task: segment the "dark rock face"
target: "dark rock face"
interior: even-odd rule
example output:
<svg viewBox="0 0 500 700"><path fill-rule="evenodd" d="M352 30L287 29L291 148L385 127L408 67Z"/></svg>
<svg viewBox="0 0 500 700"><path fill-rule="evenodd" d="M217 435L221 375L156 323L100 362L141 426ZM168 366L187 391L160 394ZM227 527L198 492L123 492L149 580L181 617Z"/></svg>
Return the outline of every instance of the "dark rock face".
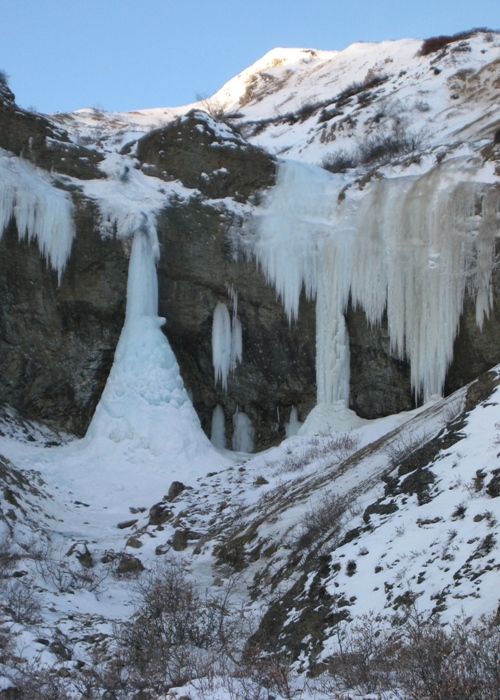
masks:
<svg viewBox="0 0 500 700"><path fill-rule="evenodd" d="M448 372L445 387L446 395L465 385L496 364L500 361L500 271L497 267L494 271L493 278L494 300L493 307L488 318L484 320L482 330L478 326L475 319L475 306L470 299L466 299L463 314L461 318L459 332L454 345L454 358ZM500 247L497 243L496 257L500 254Z"/></svg>
<svg viewBox="0 0 500 700"><path fill-rule="evenodd" d="M368 324L364 311L349 305L346 317L349 339L351 359L350 406L360 417L371 419L385 415L411 409L415 406L410 384L410 363L398 359L391 351L389 334L385 317L380 326L374 327Z"/></svg>
<svg viewBox="0 0 500 700"><path fill-rule="evenodd" d="M159 264L160 314L167 317L166 333L178 360L185 383L192 393L194 405L205 429L209 435L213 409L218 403L223 407L226 419L226 436L231 447L232 417L237 407L249 415L256 429L256 446L265 447L284 437L284 424L288 419L292 404L297 406L300 417L305 417L315 404L315 323L314 304L303 301L298 323L290 327L274 289L268 286L253 261L234 260L226 236L231 220L199 200L166 209L160 220L159 232L164 252ZM243 329L243 361L229 377L227 393L215 385L211 342L213 313L218 302L224 302L232 312L232 304L228 295L228 285L238 293L238 313Z"/></svg>
<svg viewBox="0 0 500 700"><path fill-rule="evenodd" d="M70 261L58 288L56 274L48 268L40 255L37 244L19 241L15 227L12 223L0 238L0 401L11 404L26 416L51 423L57 427L82 435L86 430L109 373L124 317L127 264L123 243L112 239L102 240L96 228L96 212L91 203L79 200L75 220L77 232Z"/></svg>

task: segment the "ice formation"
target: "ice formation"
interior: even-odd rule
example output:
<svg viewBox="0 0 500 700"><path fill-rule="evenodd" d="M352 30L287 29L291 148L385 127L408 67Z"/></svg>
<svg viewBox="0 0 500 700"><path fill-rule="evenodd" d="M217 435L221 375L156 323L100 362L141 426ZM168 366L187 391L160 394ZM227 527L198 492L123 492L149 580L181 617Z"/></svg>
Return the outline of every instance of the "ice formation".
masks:
<svg viewBox="0 0 500 700"><path fill-rule="evenodd" d="M241 412L237 409L233 417L233 432L232 445L234 451L239 452L251 453L254 449L254 429L250 418L246 413Z"/></svg>
<svg viewBox="0 0 500 700"><path fill-rule="evenodd" d="M242 328L241 323L237 315L237 297L234 293L233 298L233 317L232 320L228 308L224 303L219 302L214 311L212 327L212 352L215 380L216 385L220 381L224 390L227 390L227 381L230 372L234 372L235 368L242 361Z"/></svg>
<svg viewBox="0 0 500 700"><path fill-rule="evenodd" d="M298 432L302 425L302 423L298 418L298 412L296 407L292 406L290 414L289 422L285 424L285 432L287 438L292 437L298 434Z"/></svg>
<svg viewBox="0 0 500 700"><path fill-rule="evenodd" d="M65 266L69 258L75 233L73 218L73 205L71 197L68 193L54 187L49 176L45 172L29 163L0 149L0 238L13 216L16 223L19 239L26 238L30 241L36 239L42 256L57 273L59 284Z"/></svg>
<svg viewBox="0 0 500 700"><path fill-rule="evenodd" d="M466 290L475 301L478 326L489 312L492 300L491 277L494 255L494 239L499 227L500 194L498 188L477 181L476 162L466 158L456 158L437 166L425 175L388 178L374 181L366 194L346 187L346 179L317 167L289 161L280 164L277 183L259 217L253 251L269 281L275 285L290 321L297 319L301 290L309 298L316 297L317 333L317 381L318 403L349 402L349 344L344 315L349 299L364 310L371 325L380 323L386 311L392 351L400 358L408 357L411 364L411 383L416 396L423 395L424 400L442 393L446 371L451 361Z"/></svg>
<svg viewBox="0 0 500 700"><path fill-rule="evenodd" d="M213 317L212 330L212 353L215 378L215 385L220 381L224 390L227 390L227 380L231 366L231 346L232 342L231 323L230 315L227 306L220 301L215 308Z"/></svg>
<svg viewBox="0 0 500 700"><path fill-rule="evenodd" d="M125 323L117 346L113 365L87 435L87 439L106 437L116 442L130 441L133 446L145 448L155 455L163 455L167 458L178 459L180 454L187 459L206 450L211 445L201 429L198 417L185 390L177 362L168 342L161 329L166 320L158 317L158 297L156 263L158 252L157 234L152 217L145 214L136 230L130 232L134 237L130 259L127 289L127 303Z"/></svg>
<svg viewBox="0 0 500 700"><path fill-rule="evenodd" d="M224 412L221 406L219 404L214 407L211 424L211 441L214 446L219 449L226 449L225 420Z"/></svg>

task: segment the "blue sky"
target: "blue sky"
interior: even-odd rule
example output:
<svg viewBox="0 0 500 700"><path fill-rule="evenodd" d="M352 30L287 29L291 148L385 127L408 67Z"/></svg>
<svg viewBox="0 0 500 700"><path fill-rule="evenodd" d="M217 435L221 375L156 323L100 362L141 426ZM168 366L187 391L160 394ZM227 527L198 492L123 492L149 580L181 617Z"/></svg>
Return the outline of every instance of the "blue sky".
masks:
<svg viewBox="0 0 500 700"><path fill-rule="evenodd" d="M6 71L19 104L46 113L92 107L121 111L162 106L177 106L194 101L197 94L209 95L272 48L279 46L326 49L342 49L354 42L449 34L479 26L500 29L500 0L155 0L0 0L0 68Z"/></svg>

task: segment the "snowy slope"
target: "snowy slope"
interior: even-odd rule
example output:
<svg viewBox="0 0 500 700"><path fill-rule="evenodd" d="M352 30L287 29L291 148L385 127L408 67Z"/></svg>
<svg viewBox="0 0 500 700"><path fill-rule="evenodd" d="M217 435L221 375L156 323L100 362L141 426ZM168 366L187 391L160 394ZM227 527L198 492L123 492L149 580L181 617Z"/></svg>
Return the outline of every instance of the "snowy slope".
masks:
<svg viewBox="0 0 500 700"><path fill-rule="evenodd" d="M355 44L342 51L318 51L311 49L275 49L230 81L210 98L178 108L160 108L120 114L85 110L66 115L54 115L54 120L63 125L77 138L98 140L108 137L120 144L153 128L159 127L195 107L234 117L230 122L241 127L246 138L274 153L318 164L326 154L341 148L351 148L357 140L396 120L406 123L413 133L422 135L428 148L443 145L455 148L461 143L489 138L499 124L497 108L500 85L497 78L500 55L500 40L497 33L479 32L466 39L452 43L443 50L424 56L417 55L423 43L417 39Z"/></svg>

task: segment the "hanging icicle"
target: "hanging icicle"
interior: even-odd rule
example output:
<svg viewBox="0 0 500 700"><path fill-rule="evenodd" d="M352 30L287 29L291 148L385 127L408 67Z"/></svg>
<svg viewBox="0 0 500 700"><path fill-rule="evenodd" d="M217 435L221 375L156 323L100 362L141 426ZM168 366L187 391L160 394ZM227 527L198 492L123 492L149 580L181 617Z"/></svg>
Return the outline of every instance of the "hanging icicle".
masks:
<svg viewBox="0 0 500 700"><path fill-rule="evenodd" d="M290 321L297 319L301 290L309 297L316 297L317 345L317 387L319 403L349 402L349 347L344 315L349 299L364 310L370 323L380 323L386 311L391 347L400 359L410 359L412 389L426 400L433 395L442 393L447 369L451 361L466 289L476 301L476 318L480 328L492 304L491 278L494 256L495 236L499 229L498 215L500 196L499 189L476 181L477 171L468 159L454 159L423 175L377 180L363 194L354 187L344 193L345 179L314 166L284 161L279 167L278 181L259 216L254 253L268 280L274 284Z"/></svg>

